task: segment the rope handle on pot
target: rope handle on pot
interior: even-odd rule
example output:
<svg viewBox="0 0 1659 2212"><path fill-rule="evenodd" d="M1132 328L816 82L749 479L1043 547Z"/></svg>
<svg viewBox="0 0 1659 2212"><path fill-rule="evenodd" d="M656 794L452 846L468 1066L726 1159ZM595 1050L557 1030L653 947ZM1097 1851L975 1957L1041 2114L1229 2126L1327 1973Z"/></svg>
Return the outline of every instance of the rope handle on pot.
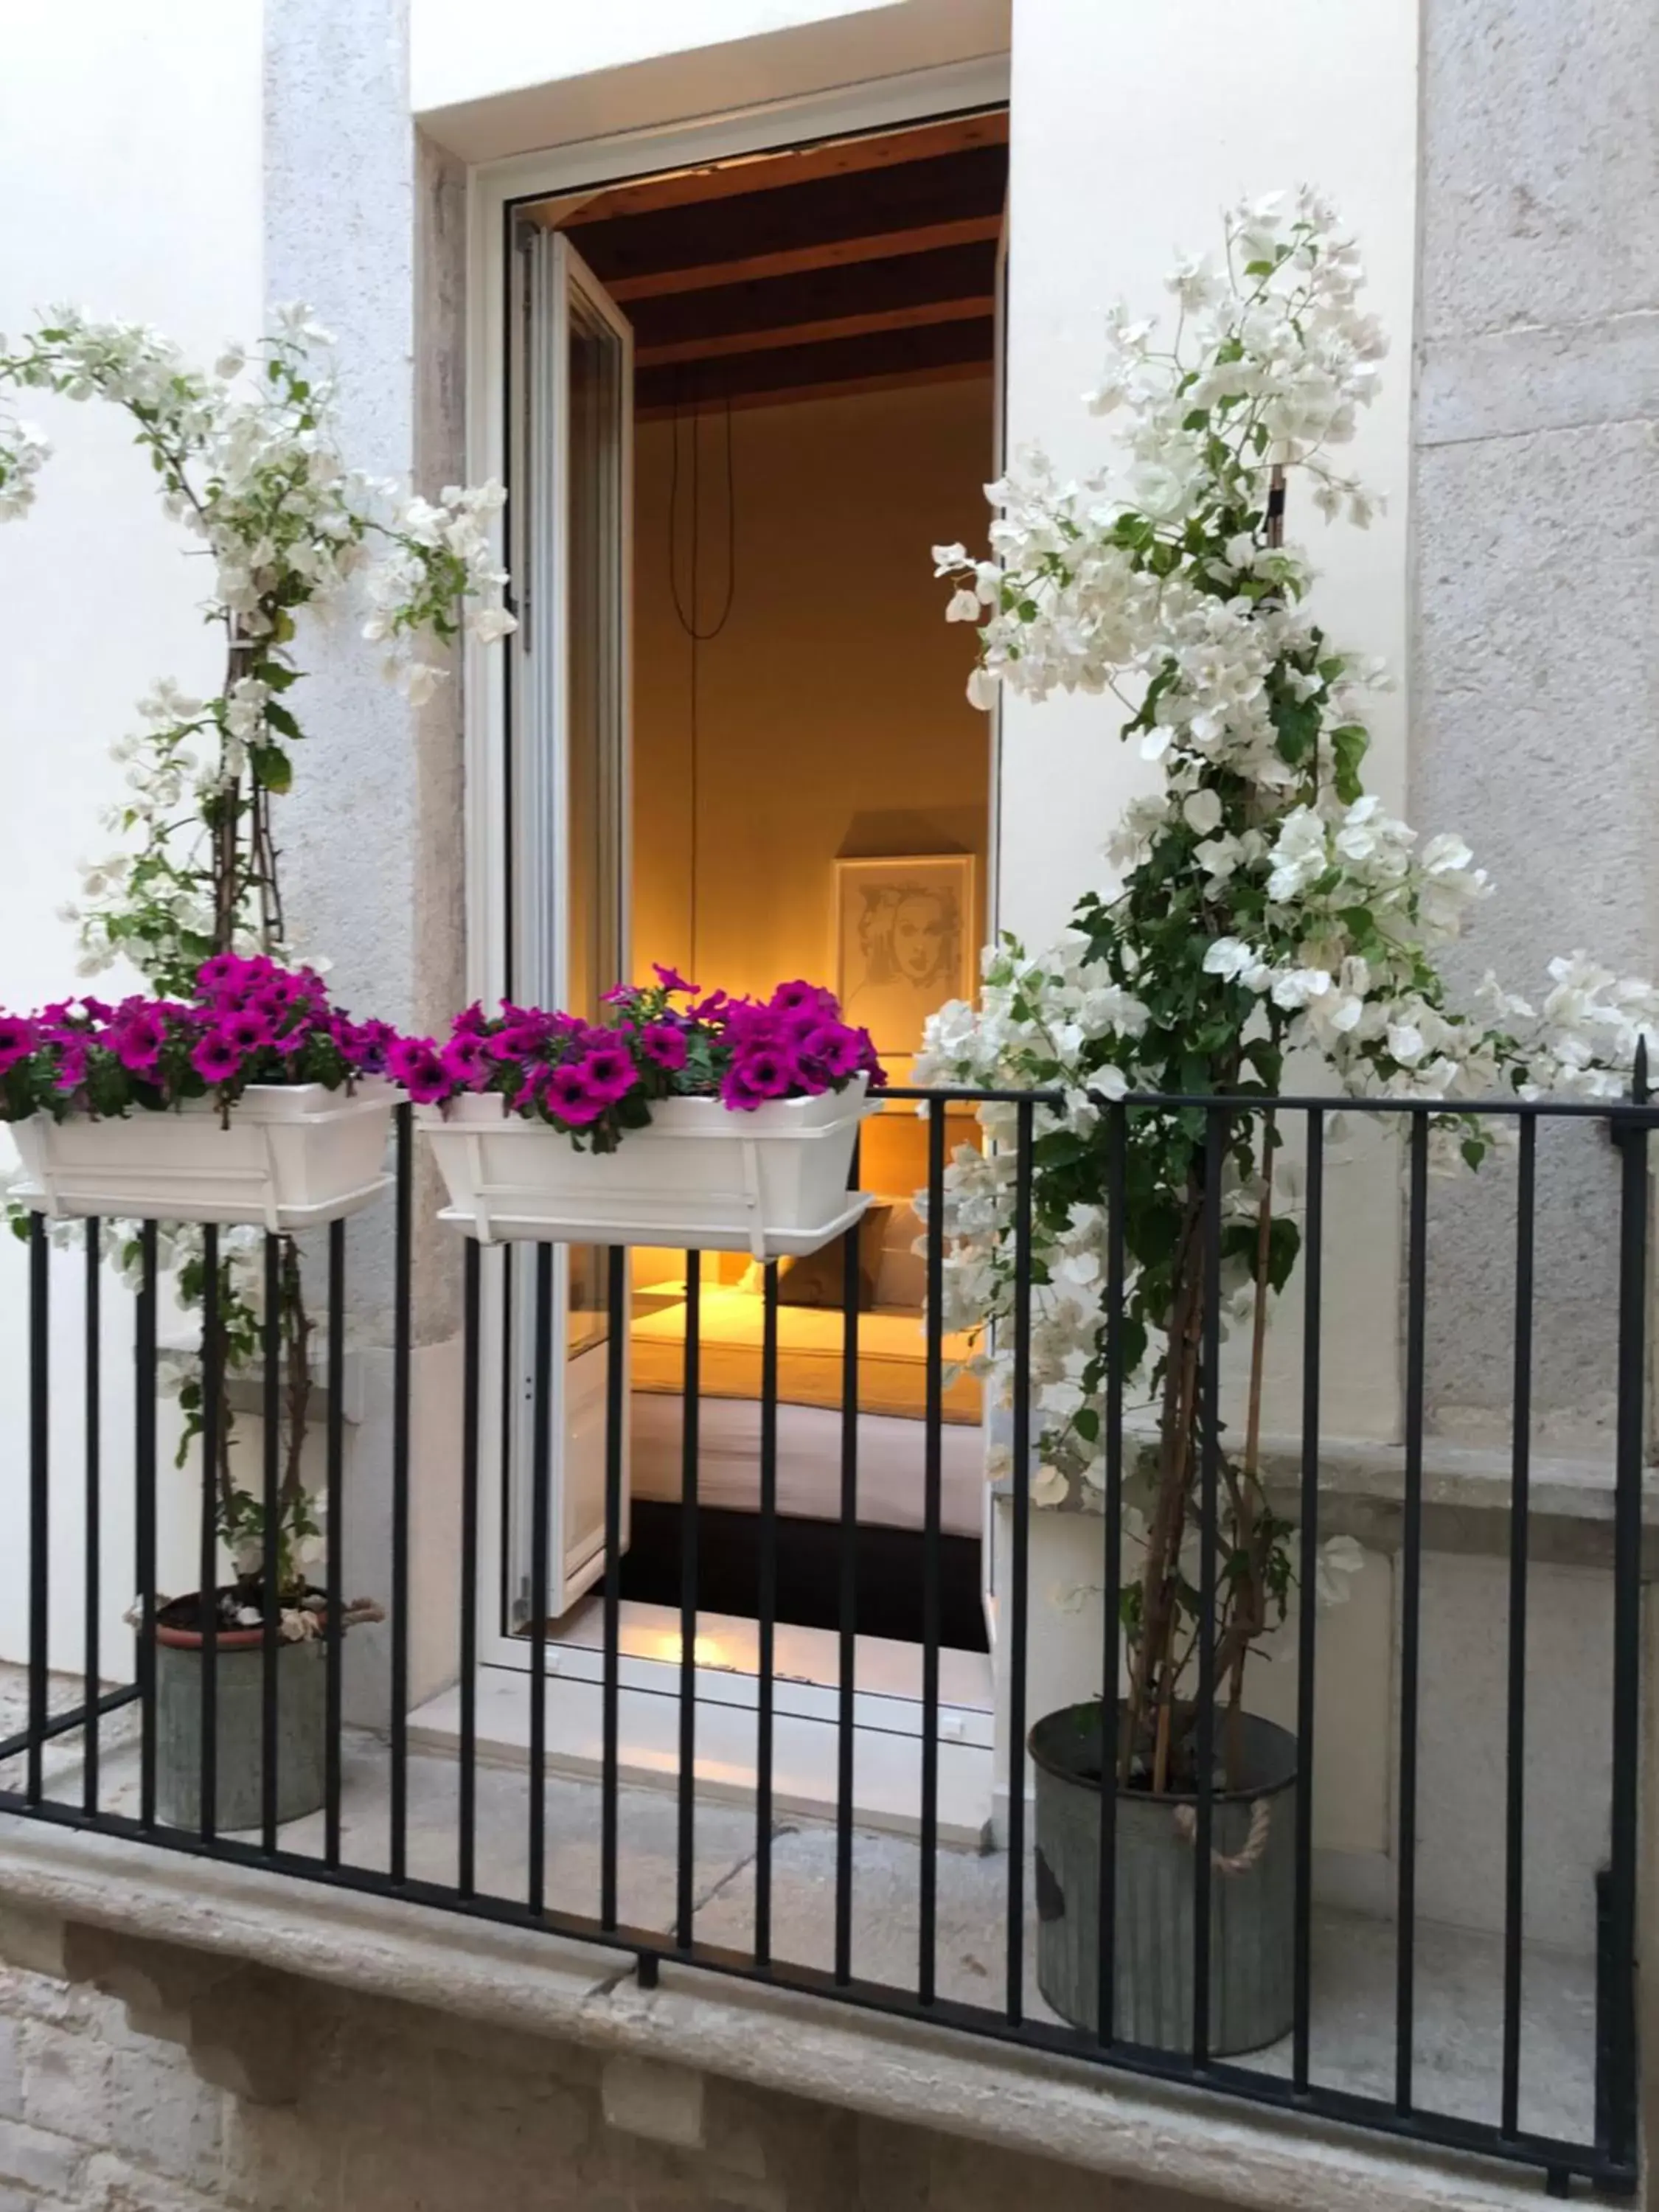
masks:
<svg viewBox="0 0 1659 2212"><path fill-rule="evenodd" d="M1260 1861L1267 1846L1272 1826L1272 1801L1265 1796L1255 1800L1245 1842L1238 1852L1229 1855L1212 1848L1211 1855L1213 1869L1223 1876L1240 1875L1248 1871ZM1195 1808L1188 1804L1175 1808L1172 1817L1177 1833L1190 1845L1196 1845L1197 1820Z"/></svg>

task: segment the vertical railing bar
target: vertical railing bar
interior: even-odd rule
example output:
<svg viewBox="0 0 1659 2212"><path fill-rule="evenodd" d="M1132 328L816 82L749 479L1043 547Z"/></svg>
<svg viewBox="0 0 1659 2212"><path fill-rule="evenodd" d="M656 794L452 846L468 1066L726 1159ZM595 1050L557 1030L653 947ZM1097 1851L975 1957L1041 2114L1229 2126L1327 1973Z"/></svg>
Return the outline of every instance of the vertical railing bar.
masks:
<svg viewBox="0 0 1659 2212"><path fill-rule="evenodd" d="M1017 1108L1012 1443L1012 1462L1011 1581L1008 1595L1009 1656L1008 1850L1006 1905L1006 2015L1012 2025L1023 2018L1024 1966L1025 1759L1030 1463L1030 1364L1034 1106L1024 1100Z"/></svg>
<svg viewBox="0 0 1659 2212"><path fill-rule="evenodd" d="M1320 1450L1322 1367L1324 1114L1316 1108L1306 1117L1305 1201L1302 1255L1304 1275L1304 1334L1297 1653L1292 2064L1293 2086L1301 2092L1309 2087L1310 2061L1312 1830L1316 1680L1317 1559L1320 1538Z"/></svg>
<svg viewBox="0 0 1659 2212"><path fill-rule="evenodd" d="M328 1242L325 1456L325 1863L332 1869L341 1863L341 1832L344 1606L343 1561L344 1352L345 1328L345 1220L330 1223Z"/></svg>
<svg viewBox="0 0 1659 2212"><path fill-rule="evenodd" d="M1644 1390L1647 1338L1649 1191L1647 1125L1633 1121L1620 1132L1622 1149L1621 1176L1613 1632L1612 1773L1609 1851L1606 2100L1608 2158L1620 2167L1634 2168L1638 2153L1636 1972L1638 1791L1641 1766L1641 1643ZM1648 1100L1648 1057L1645 1039L1638 1044L1632 1089L1632 1103L1643 1106Z"/></svg>
<svg viewBox="0 0 1659 2212"><path fill-rule="evenodd" d="M529 1605L531 1660L527 1860L527 1902L532 1916L544 1911L545 1885L545 1747L551 1468L553 1267L554 1247L544 1242L536 1245L532 1359L532 1487Z"/></svg>
<svg viewBox="0 0 1659 2212"><path fill-rule="evenodd" d="M262 1361L263 1480L262 1511L261 1767L261 1837L264 1850L273 1853L277 1843L278 1779L278 1668L281 1598L280 1398L283 1313L281 1243L277 1237L267 1231L264 1245Z"/></svg>
<svg viewBox="0 0 1659 2212"><path fill-rule="evenodd" d="M842 1985L851 1978L856 1729L858 1534L858 1428L860 1396L860 1223L854 1223L843 1237L841 1473L839 1528L837 1764L834 1975ZM860 1178L860 1146L855 1144L849 1186L856 1190Z"/></svg>
<svg viewBox="0 0 1659 2212"><path fill-rule="evenodd" d="M399 1884L405 1876L407 1821L407 1723L410 1634L410 1464L412 1299L413 1143L412 1106L404 1099L396 1108L396 1137L392 1473L392 1592L390 1753L390 1880Z"/></svg>
<svg viewBox="0 0 1659 2212"><path fill-rule="evenodd" d="M777 1595L777 1538L776 1522L779 1273L776 1261L767 1261L763 1272L763 1348L762 1352L757 1648L754 1939L755 1964L758 1971L769 1969L771 1949L771 1860L773 1802L775 1632Z"/></svg>
<svg viewBox="0 0 1659 2212"><path fill-rule="evenodd" d="M135 1577L138 1595L138 1620L135 1670L140 1700L140 1825L154 1826L155 1805L156 1369L157 1304L157 1227L154 1220L142 1223L139 1233L140 1279L136 1304L134 1344Z"/></svg>
<svg viewBox="0 0 1659 2212"><path fill-rule="evenodd" d="M85 1224L84 1356L85 1359L85 1474L83 1701L88 1717L83 1731L82 1805L88 1818L97 1817L100 1786L100 1736L101 1569L101 1222L89 1218Z"/></svg>
<svg viewBox="0 0 1659 2212"><path fill-rule="evenodd" d="M1418 1741L1419 1723L1428 1152L1429 1124L1426 1115L1413 1118L1410 1136L1408 1260L1407 1291L1406 1404L1401 1638L1397 1857L1395 2106L1401 2116L1411 2112L1413 2093Z"/></svg>
<svg viewBox="0 0 1659 2212"><path fill-rule="evenodd" d="M1501 2109L1502 2132L1512 2136L1518 2130L1523 1961L1525 1759L1529 1530L1529 1497L1536 1149L1536 1121L1529 1116L1520 1121L1516 1206L1508 1645L1508 1694L1506 1768L1504 2003Z"/></svg>
<svg viewBox="0 0 1659 2212"><path fill-rule="evenodd" d="M460 1549L457 1886L463 1898L472 1896L476 1887L476 1828L478 1531L481 1399L481 1247L469 1234L463 1245L463 1413Z"/></svg>
<svg viewBox="0 0 1659 2212"><path fill-rule="evenodd" d="M623 1538L623 1459L627 1413L624 1389L628 1317L629 1255L625 1248L613 1246L608 1252L605 1492L605 1562L604 1579L604 1671L602 1693L602 1752L600 1917L604 1929L615 1929L618 1919L618 1902L621 1565Z"/></svg>
<svg viewBox="0 0 1659 2212"><path fill-rule="evenodd" d="M43 1792L44 1735L48 1717L50 1564L50 1252L45 1218L36 1212L30 1217L30 1401L29 1586L27 1707L29 1735L25 1791L30 1804L40 1803Z"/></svg>
<svg viewBox="0 0 1659 2212"><path fill-rule="evenodd" d="M1194 1787L1196 1795L1194 1872L1193 2062L1197 2069L1207 2065L1210 2055L1215 1672L1218 1504L1221 1185L1227 1125L1224 1110L1212 1108L1206 1113L1202 1225L1203 1301L1201 1341L1200 1485L1200 1595L1196 1642L1198 1668Z"/></svg>
<svg viewBox="0 0 1659 2212"><path fill-rule="evenodd" d="M1117 1692L1120 1671L1123 1450L1123 1322L1127 1269L1125 1225L1127 1170L1127 1109L1115 1103L1108 1108L1107 1141L1108 1273L1107 1279L1104 1534L1104 1581L1103 1589L1101 1834L1097 1898L1097 2040L1103 2048L1114 2040L1116 1958Z"/></svg>
<svg viewBox="0 0 1659 2212"><path fill-rule="evenodd" d="M218 1692L217 1534L217 1490L222 1444L223 1374L218 1225L210 1222L203 1229L203 1325L201 1428L202 1466L198 1556L200 1649L200 1719L198 1826L204 1840L211 1841L216 1833Z"/></svg>
<svg viewBox="0 0 1659 2212"><path fill-rule="evenodd" d="M941 1510L943 1384L943 1280L945 1133L944 1102L937 1097L928 1102L927 1139L927 1311L924 1456L923 1629L918 1996L923 2004L932 2004L936 1994L938 1805L941 1611Z"/></svg>
<svg viewBox="0 0 1659 2212"><path fill-rule="evenodd" d="M700 1425L701 1254L692 1250L687 1254L683 1395L681 1534L682 1539L677 1861L676 1941L682 1948L690 1948L694 1936L696 1826L696 1644L698 1609L698 1516Z"/></svg>

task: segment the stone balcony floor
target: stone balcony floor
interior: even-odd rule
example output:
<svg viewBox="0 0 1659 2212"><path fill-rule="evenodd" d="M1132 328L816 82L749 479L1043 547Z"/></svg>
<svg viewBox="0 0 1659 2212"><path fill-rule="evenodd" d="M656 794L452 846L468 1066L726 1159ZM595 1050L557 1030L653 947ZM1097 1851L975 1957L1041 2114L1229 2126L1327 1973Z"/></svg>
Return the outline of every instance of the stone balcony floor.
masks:
<svg viewBox="0 0 1659 2212"><path fill-rule="evenodd" d="M1503 1959L1497 1937L1420 1923L1416 1949L1415 2097L1422 2110L1495 2122L1500 2092ZM1395 2077L1395 1935L1390 1923L1322 1908L1315 1914L1312 2071L1316 2085L1392 2099ZM1595 1981L1593 1960L1533 1943L1524 1958L1520 2122L1526 2130L1588 2141L1594 2113ZM1004 1854L942 1846L938 1859L938 1979L941 1996L986 2007L999 2003L1004 1972L1006 1863ZM858 1831L854 1847L853 1971L858 1979L914 1987L918 1936L918 1847L908 1836ZM791 1815L772 1827L772 1949L781 1976L790 1964L827 1970L832 1966L836 1840L832 1826ZM734 1803L699 1802L696 1820L695 1924L699 1941L741 1950L752 1944L756 1838L753 1811ZM678 1810L672 1789L624 1786L619 1796L619 1913L624 1923L670 1935L675 1912ZM594 1782L550 1773L545 1784L545 1895L552 1910L598 1916L601 1801ZM477 1771L477 1869L479 1891L515 1899L526 1893L527 1783L521 1767L480 1764ZM449 1886L455 1881L459 1771L452 1758L414 1751L408 1760L407 1867L410 1876ZM342 1856L351 1866L383 1869L388 1851L389 1754L379 1737L351 1730L343 1747ZM109 1813L137 1814L136 1716L131 1709L106 1719L100 1730L100 1806ZM82 1790L78 1739L70 1735L49 1747L46 1766L47 1796L75 1803ZM317 1814L282 1831L284 1850L321 1857L324 1823ZM1027 1913L1026 2005L1030 2018L1054 2021L1034 1982L1035 1913ZM1289 2040L1234 2063L1282 2077L1291 2070ZM0 1722L18 1725L15 1678L0 1686ZM21 1760L0 1771L4 1787L21 1786ZM79 1692L54 1685L54 1705L73 1704Z"/></svg>

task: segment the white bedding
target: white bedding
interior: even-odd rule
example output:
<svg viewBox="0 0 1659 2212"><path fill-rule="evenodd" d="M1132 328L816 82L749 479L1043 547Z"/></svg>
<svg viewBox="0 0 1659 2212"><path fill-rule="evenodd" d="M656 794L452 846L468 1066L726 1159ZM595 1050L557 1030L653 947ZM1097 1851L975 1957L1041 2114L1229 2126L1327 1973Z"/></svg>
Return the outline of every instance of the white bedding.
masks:
<svg viewBox="0 0 1659 2212"><path fill-rule="evenodd" d="M858 1419L858 1518L861 1523L918 1529L922 1527L925 1427L921 1421L865 1413ZM839 1412L783 1403L778 1413L777 1508L781 1514L823 1520L840 1519L842 1420ZM700 1400L699 1498L703 1504L750 1512L758 1510L760 1407L755 1401L704 1397ZM681 1495L682 1398L637 1391L631 1395L631 1491L635 1498L678 1503ZM941 1526L945 1533L977 1538L982 1531L984 1431L977 1425L955 1425L941 1429Z"/></svg>

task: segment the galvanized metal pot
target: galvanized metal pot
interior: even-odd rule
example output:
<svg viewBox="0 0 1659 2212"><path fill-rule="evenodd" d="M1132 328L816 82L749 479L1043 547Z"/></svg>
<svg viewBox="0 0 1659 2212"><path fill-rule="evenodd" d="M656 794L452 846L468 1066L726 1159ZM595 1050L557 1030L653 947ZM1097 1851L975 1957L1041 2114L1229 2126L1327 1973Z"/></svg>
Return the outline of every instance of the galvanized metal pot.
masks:
<svg viewBox="0 0 1659 2212"><path fill-rule="evenodd" d="M1239 1739L1238 1787L1212 1792L1209 2049L1215 2056L1257 2049L1287 2034L1292 2023L1297 1747L1294 1737L1271 1723L1243 1715ZM1029 1736L1034 1769L1038 1985L1046 2002L1065 2020L1094 2033L1099 2022L1099 1893L1103 1772L1111 1780L1111 1758L1103 1758L1102 1705L1098 1701L1062 1709L1039 1720ZM1193 2036L1195 1799L1190 1795L1117 1790L1113 2033L1118 2039L1158 2049L1189 2052Z"/></svg>
<svg viewBox="0 0 1659 2212"><path fill-rule="evenodd" d="M263 1632L258 1629L222 1632L216 1642L215 1826L221 1833L256 1827L262 1822L263 1711ZM156 1658L156 1796L158 1818L166 1824L192 1829L201 1826L202 1639L198 1633L158 1625ZM276 1816L283 1823L302 1818L322 1807L325 1795L326 1649L320 1639L282 1644L277 1652Z"/></svg>

